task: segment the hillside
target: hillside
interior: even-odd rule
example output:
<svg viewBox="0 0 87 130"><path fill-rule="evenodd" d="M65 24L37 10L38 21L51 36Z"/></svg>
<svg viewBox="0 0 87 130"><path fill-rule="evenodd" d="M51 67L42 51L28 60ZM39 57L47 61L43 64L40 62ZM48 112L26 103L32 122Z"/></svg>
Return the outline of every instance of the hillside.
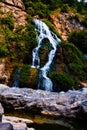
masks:
<svg viewBox="0 0 87 130"><path fill-rule="evenodd" d="M73 89L71 88L77 89L81 88L83 86L87 87L87 62L83 54L86 54L87 50L87 9L86 11L87 4L86 4L75 2L72 3L68 1L68 2L60 0L54 1L49 0L51 1L35 0L37 1L29 0L31 1L26 0L20 1L22 0L15 1L17 0L1 0L0 3L0 83L3 83L12 86L13 83L18 70L20 69L21 70L19 78L20 83L20 87L29 87L36 88L37 84L38 73L38 69L29 67L32 63L32 51L37 45L35 27L35 26L32 19L37 18L45 22L53 32L57 34L57 35L62 41L54 59L54 62L50 73L49 76L52 80L54 84L54 91L58 91L62 90L66 91L69 89ZM47 55L50 49L47 40L46 42L45 40L46 44L42 49L40 53L41 65L42 66L44 65L47 59ZM57 86L59 86L58 90Z"/></svg>

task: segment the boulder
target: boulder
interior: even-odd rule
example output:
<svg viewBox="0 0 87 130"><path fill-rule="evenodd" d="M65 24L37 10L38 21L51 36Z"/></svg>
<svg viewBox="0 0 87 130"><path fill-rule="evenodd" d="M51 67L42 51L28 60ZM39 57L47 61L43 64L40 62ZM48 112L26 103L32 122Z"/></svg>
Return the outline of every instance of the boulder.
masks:
<svg viewBox="0 0 87 130"><path fill-rule="evenodd" d="M70 90L67 92L53 93L55 92L49 92L41 90L36 90L25 88L17 88L1 87L0 90L0 101L5 109L9 109L17 110L15 109L25 110L27 112L32 111L43 114L52 116L56 116L57 117L62 116L66 117L73 118L87 119L87 88L85 88L80 90L74 91L76 90Z"/></svg>

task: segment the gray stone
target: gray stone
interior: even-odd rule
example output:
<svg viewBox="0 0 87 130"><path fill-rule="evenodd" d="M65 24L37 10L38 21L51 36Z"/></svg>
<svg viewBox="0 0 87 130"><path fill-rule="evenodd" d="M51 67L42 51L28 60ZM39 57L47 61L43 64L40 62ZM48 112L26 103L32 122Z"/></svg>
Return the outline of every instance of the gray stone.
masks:
<svg viewBox="0 0 87 130"><path fill-rule="evenodd" d="M42 114L54 116L58 117L60 116L78 118L87 119L87 88L81 89L83 90L74 91L70 90L67 92L62 92L58 93L48 92L40 90L36 90L25 88L8 88L1 87L0 90L0 101L5 108L10 109L15 109L26 110L24 111L29 112L31 110L35 112L38 112Z"/></svg>

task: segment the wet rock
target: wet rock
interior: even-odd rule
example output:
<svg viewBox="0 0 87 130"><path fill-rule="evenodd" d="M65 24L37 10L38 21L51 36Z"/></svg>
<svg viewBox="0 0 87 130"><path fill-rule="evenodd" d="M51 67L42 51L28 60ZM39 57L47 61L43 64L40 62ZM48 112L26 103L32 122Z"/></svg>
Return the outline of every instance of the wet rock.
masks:
<svg viewBox="0 0 87 130"><path fill-rule="evenodd" d="M1 87L0 90L0 100L3 106L7 109L16 109L25 110L27 112L31 111L38 112L42 114L54 116L58 117L61 116L75 118L87 119L87 116L84 115L87 115L87 88L81 89L83 90L74 91L70 90L67 92L62 92L58 93L48 92L40 90L36 90L24 88L20 89L20 88L8 88Z"/></svg>

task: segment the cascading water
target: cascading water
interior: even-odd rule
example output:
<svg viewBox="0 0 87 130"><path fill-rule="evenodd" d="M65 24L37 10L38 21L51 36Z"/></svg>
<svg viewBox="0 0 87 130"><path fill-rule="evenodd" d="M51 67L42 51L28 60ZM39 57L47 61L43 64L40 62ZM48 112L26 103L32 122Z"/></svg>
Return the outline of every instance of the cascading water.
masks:
<svg viewBox="0 0 87 130"><path fill-rule="evenodd" d="M38 46L37 47L33 49L32 54L32 67L40 69L39 70L39 74L38 78L39 76L38 83L38 89L40 88L48 91L52 91L52 88L53 84L50 78L47 77L49 70L50 72L50 67L51 65L56 52L58 43L61 41L52 31L50 31L49 27L43 22L37 19L34 19L34 22L36 27L35 29L36 33L36 37L38 44ZM48 39L51 47L52 48L48 55L48 60L44 66L42 67L40 67L40 61L39 52L41 47L43 43L44 38L45 39Z"/></svg>
<svg viewBox="0 0 87 130"><path fill-rule="evenodd" d="M12 87L19 87L19 83L20 85L19 81L20 71L20 69L19 69L16 74L14 80L13 85L12 83Z"/></svg>

